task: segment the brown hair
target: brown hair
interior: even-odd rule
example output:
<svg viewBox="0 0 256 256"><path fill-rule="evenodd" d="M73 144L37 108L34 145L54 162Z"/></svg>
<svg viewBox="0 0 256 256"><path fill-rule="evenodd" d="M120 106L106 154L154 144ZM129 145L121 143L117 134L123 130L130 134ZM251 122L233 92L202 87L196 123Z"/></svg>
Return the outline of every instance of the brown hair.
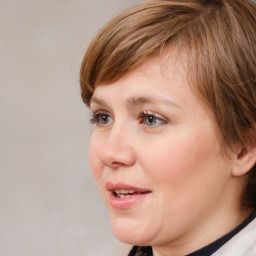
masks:
<svg viewBox="0 0 256 256"><path fill-rule="evenodd" d="M255 134L256 122L256 6L251 0L151 0L140 4L124 12L105 25L91 43L86 53L81 66L80 81L83 101L89 106L95 87L99 84L109 83L117 80L136 67L150 56L169 46L174 46L177 50L187 49L189 53L188 76L192 88L197 95L207 104L214 114L220 132L227 145L231 147L236 143L246 145L253 138L247 134ZM248 181L243 198L243 205L256 208L256 165L249 173Z"/></svg>

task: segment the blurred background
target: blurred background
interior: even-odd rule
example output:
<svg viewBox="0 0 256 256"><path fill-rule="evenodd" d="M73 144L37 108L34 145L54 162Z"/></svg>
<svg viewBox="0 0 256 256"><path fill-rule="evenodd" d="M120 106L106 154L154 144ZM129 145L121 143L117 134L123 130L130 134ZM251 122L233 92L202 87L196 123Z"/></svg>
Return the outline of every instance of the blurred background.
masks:
<svg viewBox="0 0 256 256"><path fill-rule="evenodd" d="M89 122L89 112L80 99L79 76L80 65L87 46L100 27L109 19L124 9L139 2L134 0L0 0L0 168L0 256L117 256L126 255L130 247L119 242L112 235L107 214L90 171L88 160L88 152L91 129Z"/></svg>

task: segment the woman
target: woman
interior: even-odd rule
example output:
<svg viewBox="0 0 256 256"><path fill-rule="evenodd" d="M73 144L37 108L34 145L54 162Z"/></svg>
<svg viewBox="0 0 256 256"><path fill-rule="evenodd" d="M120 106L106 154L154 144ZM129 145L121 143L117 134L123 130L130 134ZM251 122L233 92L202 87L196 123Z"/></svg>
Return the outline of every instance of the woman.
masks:
<svg viewBox="0 0 256 256"><path fill-rule="evenodd" d="M196 256L219 255L245 256L256 255L256 132L256 6L248 0L153 0L147 1L124 12L112 20L100 31L87 50L81 68L80 79L83 100L92 110L92 122L95 126L90 145L90 165L109 213L113 232L120 241L135 245L129 255L179 256L184 255Z"/></svg>

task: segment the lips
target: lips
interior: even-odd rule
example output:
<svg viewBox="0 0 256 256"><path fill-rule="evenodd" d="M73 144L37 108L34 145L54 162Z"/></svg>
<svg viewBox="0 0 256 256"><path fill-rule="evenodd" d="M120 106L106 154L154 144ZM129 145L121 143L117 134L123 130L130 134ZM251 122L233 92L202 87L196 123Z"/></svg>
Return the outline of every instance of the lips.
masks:
<svg viewBox="0 0 256 256"><path fill-rule="evenodd" d="M150 190L145 189L136 187L121 183L115 183L107 182L105 186L107 191L108 191L108 196L110 204L113 208L120 209L127 209L132 207L143 201L151 192Z"/></svg>

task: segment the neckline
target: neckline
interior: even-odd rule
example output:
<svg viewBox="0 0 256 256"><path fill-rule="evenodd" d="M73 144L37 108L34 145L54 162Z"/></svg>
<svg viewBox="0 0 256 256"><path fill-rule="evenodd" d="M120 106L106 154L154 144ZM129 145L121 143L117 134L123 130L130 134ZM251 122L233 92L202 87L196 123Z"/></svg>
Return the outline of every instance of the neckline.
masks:
<svg viewBox="0 0 256 256"><path fill-rule="evenodd" d="M216 251L226 243L243 229L253 220L256 218L256 209L254 209L254 210L241 224L231 231L230 232L211 243L207 245L196 251L186 255L187 256L209 256L216 252Z"/></svg>

